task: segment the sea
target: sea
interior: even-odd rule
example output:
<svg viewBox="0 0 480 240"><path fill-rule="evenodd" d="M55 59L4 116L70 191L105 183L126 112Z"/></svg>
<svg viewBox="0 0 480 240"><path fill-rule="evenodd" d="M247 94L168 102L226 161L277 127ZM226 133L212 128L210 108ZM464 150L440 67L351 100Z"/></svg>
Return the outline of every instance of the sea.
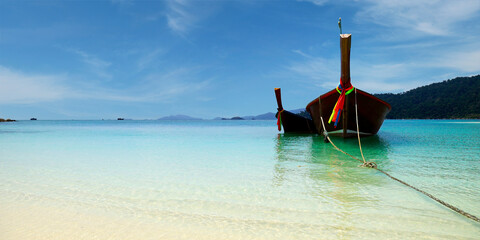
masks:
<svg viewBox="0 0 480 240"><path fill-rule="evenodd" d="M447 208L426 196L387 177L377 170L361 167L359 162L336 150L319 135L303 134L286 134L277 130L276 121L245 120L231 121L212 120L194 121L125 120L85 121L38 121L0 123L0 239L276 239L480 239L480 224ZM468 213L480 217L480 120L386 120L376 136L362 138L361 144L366 161L374 161L383 171ZM357 139L331 138L341 150L361 159Z"/></svg>

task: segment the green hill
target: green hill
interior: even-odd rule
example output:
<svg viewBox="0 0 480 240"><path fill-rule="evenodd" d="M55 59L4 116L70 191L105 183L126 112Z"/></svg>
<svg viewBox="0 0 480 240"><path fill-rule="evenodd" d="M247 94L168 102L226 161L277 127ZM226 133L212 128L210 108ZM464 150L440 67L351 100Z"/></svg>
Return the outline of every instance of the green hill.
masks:
<svg viewBox="0 0 480 240"><path fill-rule="evenodd" d="M376 94L374 95L391 104L392 108L391 112L387 116L388 119L443 119L466 118L480 118L480 75L469 77L458 77L453 79L416 88L403 93L395 94Z"/></svg>

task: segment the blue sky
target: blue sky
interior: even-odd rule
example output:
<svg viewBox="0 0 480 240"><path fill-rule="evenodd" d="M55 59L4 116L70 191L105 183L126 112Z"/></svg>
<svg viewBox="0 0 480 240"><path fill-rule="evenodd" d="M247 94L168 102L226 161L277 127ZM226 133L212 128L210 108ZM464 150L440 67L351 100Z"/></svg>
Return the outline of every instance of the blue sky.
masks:
<svg viewBox="0 0 480 240"><path fill-rule="evenodd" d="M34 117L41 119L110 119L120 117L139 119L153 119L167 115L184 114L205 118L241 116L277 111L273 89L281 86L285 109L303 108L312 99L338 85L340 71L338 17L342 17L344 33L352 33L351 72L353 86L372 93L398 92L460 76L472 76L480 73L480 1L450 1L434 0L399 1L383 0L349 1L310 0L296 1L191 1L187 0L165 1L21 1L1 0L0 5L0 117L23 119Z"/></svg>

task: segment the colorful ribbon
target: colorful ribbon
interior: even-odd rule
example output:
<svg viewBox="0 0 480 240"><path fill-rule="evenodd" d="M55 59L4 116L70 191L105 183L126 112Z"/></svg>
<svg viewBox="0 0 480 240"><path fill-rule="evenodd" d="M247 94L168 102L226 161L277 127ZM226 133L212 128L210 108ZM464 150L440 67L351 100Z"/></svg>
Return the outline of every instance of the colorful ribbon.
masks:
<svg viewBox="0 0 480 240"><path fill-rule="evenodd" d="M343 110L345 102L346 95L350 94L354 89L354 88L355 87L351 86L348 88L344 89L343 90L341 78L340 80L340 84L336 89L340 94L340 95L334 107L331 115L328 122L330 124L334 119L334 127L336 128L340 118L341 113Z"/></svg>
<svg viewBox="0 0 480 240"><path fill-rule="evenodd" d="M284 110L282 108L282 110L278 112L277 117L277 121L278 131L281 131L282 122L281 119L281 114Z"/></svg>

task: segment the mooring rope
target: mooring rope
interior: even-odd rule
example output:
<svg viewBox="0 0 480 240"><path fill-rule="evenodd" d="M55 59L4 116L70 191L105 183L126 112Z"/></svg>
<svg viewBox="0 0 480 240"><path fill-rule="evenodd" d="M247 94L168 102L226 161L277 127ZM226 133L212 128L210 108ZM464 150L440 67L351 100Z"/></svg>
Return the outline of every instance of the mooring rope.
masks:
<svg viewBox="0 0 480 240"><path fill-rule="evenodd" d="M360 137L358 120L357 99L357 93L355 88L355 109L356 115L357 133L360 151L362 156L363 161L358 158L347 153L336 146L329 137L325 127L324 121L322 116L320 116L322 123L324 136L326 137L335 149L345 154L358 161L363 162L362 167L366 167L375 169L384 174L388 177L392 179L423 194L439 203L448 208L464 216L477 222L480 222L480 218L479 218L460 209L439 199L432 195L405 182L397 178L392 176L386 172L378 168L376 163L372 161L373 162L367 162L364 157L361 145Z"/></svg>
<svg viewBox="0 0 480 240"><path fill-rule="evenodd" d="M376 166L377 165L373 162L371 162L367 163L364 156L361 144L360 135L359 126L358 115L357 98L357 90L355 87L355 109L356 117L357 135L358 139L359 147L363 162L363 166L369 167L366 165L370 165L375 164L375 168Z"/></svg>

